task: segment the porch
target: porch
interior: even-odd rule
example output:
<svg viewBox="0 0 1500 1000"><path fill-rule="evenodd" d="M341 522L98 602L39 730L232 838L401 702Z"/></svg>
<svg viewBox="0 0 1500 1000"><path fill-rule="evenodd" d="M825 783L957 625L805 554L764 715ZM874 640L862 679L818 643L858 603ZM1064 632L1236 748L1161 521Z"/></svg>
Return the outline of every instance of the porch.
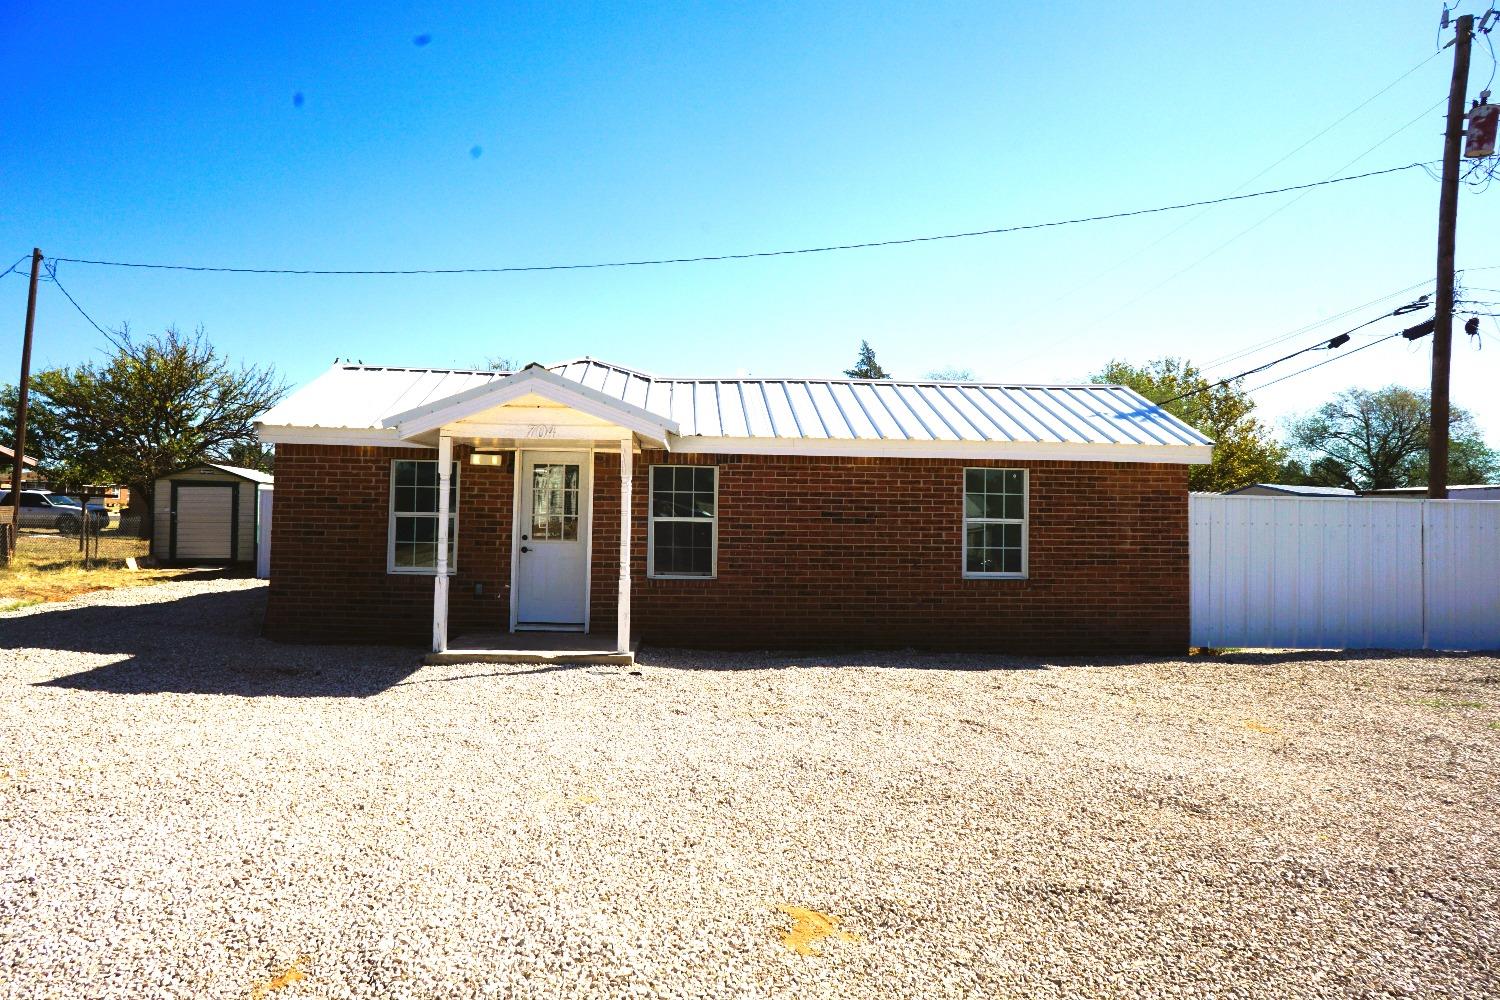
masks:
<svg viewBox="0 0 1500 1000"><path fill-rule="evenodd" d="M483 662L632 663L631 610L632 469L639 446L665 447L677 424L534 366L498 381L446 399L441 404L401 413L385 421L407 443L436 450L434 577L430 663ZM453 510L454 453L467 454L467 464L509 466L515 485L510 518L509 619L496 622L497 628L449 639L450 532L463 510ZM594 554L594 456L599 453L618 454L618 484L597 483L598 494L618 488L618 576L613 621L591 620ZM393 507L393 521L403 515Z"/></svg>

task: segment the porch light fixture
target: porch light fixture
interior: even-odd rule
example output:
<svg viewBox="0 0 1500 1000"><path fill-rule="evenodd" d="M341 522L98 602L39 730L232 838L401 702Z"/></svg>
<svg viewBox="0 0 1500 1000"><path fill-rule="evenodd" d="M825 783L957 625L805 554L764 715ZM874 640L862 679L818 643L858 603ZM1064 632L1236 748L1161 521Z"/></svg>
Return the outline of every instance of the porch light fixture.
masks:
<svg viewBox="0 0 1500 1000"><path fill-rule="evenodd" d="M512 471L514 461L514 451L508 450L504 451L474 451L469 454L469 464L476 466L486 466L499 467L504 471Z"/></svg>

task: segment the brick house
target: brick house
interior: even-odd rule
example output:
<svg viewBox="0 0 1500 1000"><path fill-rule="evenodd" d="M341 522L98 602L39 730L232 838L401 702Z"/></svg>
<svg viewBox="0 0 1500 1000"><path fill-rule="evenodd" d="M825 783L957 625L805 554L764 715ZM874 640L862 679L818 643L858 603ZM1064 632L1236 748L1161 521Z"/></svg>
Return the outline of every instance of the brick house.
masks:
<svg viewBox="0 0 1500 1000"><path fill-rule="evenodd" d="M600 647L627 653L634 638L660 645L715 647L912 647L1026 652L1183 651L1189 642L1187 468L1212 457L1208 439L1126 388L852 380L667 379L586 358L509 373L336 365L261 418L259 436L277 447L267 635L300 641L429 641L438 654L467 634L496 647L534 632L587 634Z"/></svg>

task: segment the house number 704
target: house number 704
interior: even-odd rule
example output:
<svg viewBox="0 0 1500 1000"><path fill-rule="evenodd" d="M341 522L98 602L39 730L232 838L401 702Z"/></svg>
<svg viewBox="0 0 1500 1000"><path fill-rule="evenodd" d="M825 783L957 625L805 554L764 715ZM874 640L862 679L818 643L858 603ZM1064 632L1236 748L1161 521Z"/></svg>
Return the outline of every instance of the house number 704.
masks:
<svg viewBox="0 0 1500 1000"><path fill-rule="evenodd" d="M554 425L537 424L529 425L527 434L528 438L555 438L557 435L557 429Z"/></svg>

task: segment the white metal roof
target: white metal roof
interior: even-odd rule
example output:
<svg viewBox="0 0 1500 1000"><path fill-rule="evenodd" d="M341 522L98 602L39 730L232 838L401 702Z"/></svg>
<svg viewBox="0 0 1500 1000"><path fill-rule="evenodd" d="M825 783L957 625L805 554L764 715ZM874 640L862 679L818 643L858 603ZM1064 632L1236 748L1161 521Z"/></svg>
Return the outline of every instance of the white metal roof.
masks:
<svg viewBox="0 0 1500 1000"><path fill-rule="evenodd" d="M259 418L257 422L265 425L317 428L379 428L386 417L438 401L493 380L506 373L433 369L394 368L348 364L336 364Z"/></svg>
<svg viewBox="0 0 1500 1000"><path fill-rule="evenodd" d="M194 470L207 468L216 469L237 478L260 484L272 484L273 476L258 470L215 462L203 461L174 471L163 478L172 478Z"/></svg>
<svg viewBox="0 0 1500 1000"><path fill-rule="evenodd" d="M262 484L269 484L273 482L273 476L258 470L219 463L205 463L240 478Z"/></svg>
<svg viewBox="0 0 1500 1000"><path fill-rule="evenodd" d="M1358 495L1355 490L1344 488L1319 486L1265 483L1257 483L1249 486L1229 491L1224 495L1237 495L1253 489L1272 491L1293 495L1339 497L1353 497Z"/></svg>
<svg viewBox="0 0 1500 1000"><path fill-rule="evenodd" d="M939 381L733 378L721 379L665 378L586 358L550 365L548 371L679 424L681 438L748 438L878 442L1007 442L1050 445L1209 446L1211 440L1126 387L1110 385L1040 385ZM396 368L343 364L333 367L259 419L262 425L309 428L377 429L389 418L504 378L504 372Z"/></svg>

